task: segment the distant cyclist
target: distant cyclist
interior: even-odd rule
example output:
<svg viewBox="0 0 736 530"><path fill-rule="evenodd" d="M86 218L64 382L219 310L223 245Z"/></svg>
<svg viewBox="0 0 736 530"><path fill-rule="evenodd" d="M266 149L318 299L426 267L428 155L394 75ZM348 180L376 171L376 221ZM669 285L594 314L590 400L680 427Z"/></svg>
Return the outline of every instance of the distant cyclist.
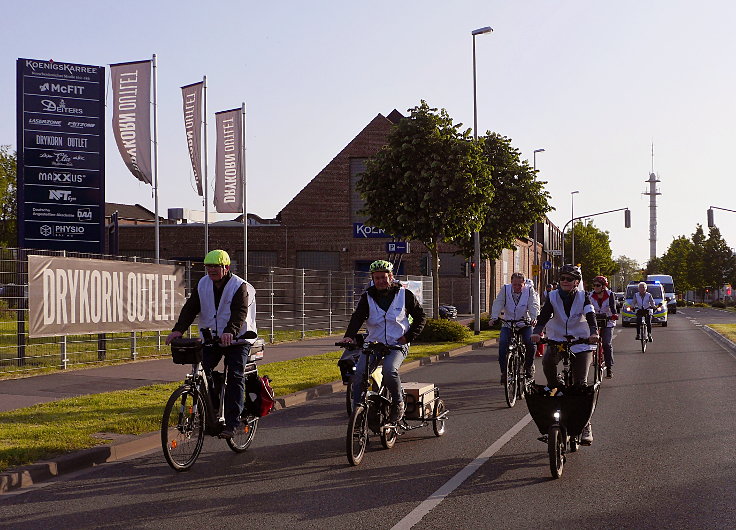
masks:
<svg viewBox="0 0 736 530"><path fill-rule="evenodd" d="M643 330L640 329L640 317L644 315L647 331L647 337L649 342L653 342L651 331L652 327L651 320L651 314L650 309L656 309L656 304L651 293L647 292L647 284L641 281L638 285L638 292L634 294L632 305L636 310L637 320L636 319L637 331L635 340L641 340L641 334Z"/></svg>
<svg viewBox="0 0 736 530"><path fill-rule="evenodd" d="M393 280L393 264L384 260L377 260L370 264L370 271L373 284L362 295L348 325L344 338L344 342L353 342L364 322L367 333L366 342L376 341L391 346L400 346L399 350L393 349L384 357L382 371L384 384L390 394L392 400L389 421L395 423L403 417L405 408L399 369L408 352L410 342L420 334L426 322L424 310L412 292ZM361 397L361 385L367 366L366 355L361 355L352 380L353 400L356 405ZM409 316L413 319L410 325Z"/></svg>
<svg viewBox="0 0 736 530"><path fill-rule="evenodd" d="M492 305L490 320L491 325L499 318L500 312L504 313L505 320L526 320L528 324L519 328L525 348L525 375L530 378L534 376L534 364L535 346L531 340L532 326L536 321L540 306L537 294L532 286L526 284L524 273L514 272L511 276L511 283L502 287ZM506 384L506 376L508 349L511 339L511 329L510 324L504 323L501 329L499 339L499 362L501 374L501 384Z"/></svg>
<svg viewBox="0 0 736 530"><path fill-rule="evenodd" d="M597 315L605 315L607 319L607 325L598 330L602 340L603 349L606 367L606 377L611 379L612 375L613 358L612 339L612 332L618 318L618 314L616 301L614 293L608 289L608 279L604 276L598 276L593 279L592 284L594 289L591 293L590 300Z"/></svg>

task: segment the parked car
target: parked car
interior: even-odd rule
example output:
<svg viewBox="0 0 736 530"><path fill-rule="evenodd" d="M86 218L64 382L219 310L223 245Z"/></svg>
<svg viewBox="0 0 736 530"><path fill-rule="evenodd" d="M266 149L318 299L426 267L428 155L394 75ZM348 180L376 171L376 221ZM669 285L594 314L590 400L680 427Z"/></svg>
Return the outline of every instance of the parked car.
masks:
<svg viewBox="0 0 736 530"><path fill-rule="evenodd" d="M457 307L450 305L439 305L439 315L441 319L445 319L454 320L457 318Z"/></svg>
<svg viewBox="0 0 736 530"><path fill-rule="evenodd" d="M614 294L616 301L617 306L617 311L620 313L625 302L626 297L624 292L615 292Z"/></svg>

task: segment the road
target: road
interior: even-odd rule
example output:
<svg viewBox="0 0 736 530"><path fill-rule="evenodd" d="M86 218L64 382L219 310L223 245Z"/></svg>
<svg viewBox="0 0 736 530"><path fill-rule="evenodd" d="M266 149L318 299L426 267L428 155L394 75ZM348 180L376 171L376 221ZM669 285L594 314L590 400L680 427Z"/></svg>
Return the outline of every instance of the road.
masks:
<svg viewBox="0 0 736 530"><path fill-rule="evenodd" d="M430 427L407 434L388 452L374 439L361 467L348 466L344 446L346 419L342 396L330 396L278 412L264 419L252 447L244 455L235 455L220 440L208 439L202 455L191 471L177 474L166 465L160 451L68 476L27 491L0 496L1 525L16 528L52 527L169 528L218 524L224 527L321 528L409 528L413 522L416 528L576 527L595 528L736 528L736 439L733 416L736 405L736 357L695 325L715 318L736 323L736 316L710 310L685 309L672 316L668 328L654 328L654 341L642 355L631 328L615 328L615 378L605 381L593 422L595 443L569 455L562 478L551 480L546 450L523 402L508 410L498 381L497 348L488 348L421 368L402 376L405 381L429 381L438 384L451 414L446 436L435 438Z"/></svg>

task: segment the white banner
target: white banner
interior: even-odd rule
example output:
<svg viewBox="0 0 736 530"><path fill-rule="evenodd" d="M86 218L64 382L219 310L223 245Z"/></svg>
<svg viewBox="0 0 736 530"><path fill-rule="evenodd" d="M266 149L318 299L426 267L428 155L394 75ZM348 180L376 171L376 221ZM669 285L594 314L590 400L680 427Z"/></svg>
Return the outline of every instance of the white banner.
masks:
<svg viewBox="0 0 736 530"><path fill-rule="evenodd" d="M243 191L243 172L242 161L243 143L242 108L216 113L217 144L216 153L215 188L214 203L218 213L242 213Z"/></svg>

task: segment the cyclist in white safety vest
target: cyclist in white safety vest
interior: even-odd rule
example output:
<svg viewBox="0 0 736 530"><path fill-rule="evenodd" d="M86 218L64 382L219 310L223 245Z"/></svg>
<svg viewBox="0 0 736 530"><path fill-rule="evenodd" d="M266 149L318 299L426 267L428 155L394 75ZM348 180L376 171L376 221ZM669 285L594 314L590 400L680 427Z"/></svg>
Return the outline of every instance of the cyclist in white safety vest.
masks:
<svg viewBox="0 0 736 530"><path fill-rule="evenodd" d="M644 315L646 327L647 337L649 342L653 342L651 331L652 329L651 314L650 310L656 309L656 304L654 301L652 294L647 291L647 284L641 281L638 285L638 292L634 294L632 305L636 310L637 319L636 323L637 329L635 340L640 340L641 334L645 331L640 329L640 322L639 317Z"/></svg>
<svg viewBox="0 0 736 530"><path fill-rule="evenodd" d="M232 342L248 331L257 332L256 323L256 315L255 290L252 285L230 271L230 256L223 250L213 250L203 259L207 274L199 282L197 288L183 306L178 321L165 341L167 345L187 331L199 314L199 329L208 328L220 339L219 345L207 346L203 349L202 364L210 389L214 389L212 371L224 356L227 375L224 409L225 427L219 436L223 438L232 438L243 408L245 382L244 377L244 369L250 349L251 343L233 345Z"/></svg>
<svg viewBox="0 0 736 530"><path fill-rule="evenodd" d="M582 274L579 267L569 264L561 266L559 288L551 292L541 311L532 335L532 341L536 343L540 341L540 333L544 330L549 340L565 343L565 335L571 335L579 339L588 338L588 344L572 345L571 350L575 355L570 361L574 384L586 384L589 368L593 359L592 354L598 339L598 334L594 308L587 293L578 287L582 279ZM558 387L557 366L562 359L557 349L548 347L541 362L549 388ZM589 422L581 433L581 444L589 445L593 442L592 427Z"/></svg>
<svg viewBox="0 0 736 530"><path fill-rule="evenodd" d="M389 418L390 422L395 423L403 417L405 407L399 371L399 367L408 354L409 343L420 334L426 322L424 310L412 292L393 280L393 265L385 260L377 260L370 264L370 271L373 284L363 293L347 327L343 342L353 342L364 322L367 333L366 342L376 341L391 346L399 346L401 349L393 349L383 358L382 371L384 384L389 392L392 402ZM360 355L352 381L354 405L361 399L361 385L367 366L366 355ZM412 318L411 324L408 317Z"/></svg>

